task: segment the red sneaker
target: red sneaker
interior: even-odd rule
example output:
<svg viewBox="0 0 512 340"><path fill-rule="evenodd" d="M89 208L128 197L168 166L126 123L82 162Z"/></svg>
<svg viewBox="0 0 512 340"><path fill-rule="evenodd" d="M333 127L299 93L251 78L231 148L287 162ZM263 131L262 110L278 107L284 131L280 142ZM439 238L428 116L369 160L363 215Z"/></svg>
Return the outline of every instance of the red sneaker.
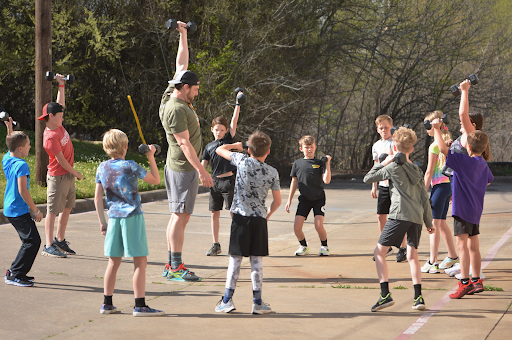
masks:
<svg viewBox="0 0 512 340"><path fill-rule="evenodd" d="M473 285L471 282L471 281L467 284L462 284L462 282L460 280L458 283L458 287L455 293L448 295L453 299L459 299L461 298L473 289Z"/></svg>
<svg viewBox="0 0 512 340"><path fill-rule="evenodd" d="M472 282L473 287L474 288L467 293L469 295L473 295L473 294L482 292L485 290L483 286L483 279L478 279L478 281L476 282Z"/></svg>

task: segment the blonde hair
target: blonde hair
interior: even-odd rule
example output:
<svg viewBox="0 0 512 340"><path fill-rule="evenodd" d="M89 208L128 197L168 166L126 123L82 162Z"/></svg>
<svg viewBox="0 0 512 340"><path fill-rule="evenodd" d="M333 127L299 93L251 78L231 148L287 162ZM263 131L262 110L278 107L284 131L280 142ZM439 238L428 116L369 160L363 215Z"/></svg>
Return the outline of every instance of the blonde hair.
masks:
<svg viewBox="0 0 512 340"><path fill-rule="evenodd" d="M414 145L417 141L417 137L415 132L411 129L405 127L401 127L395 131L392 137L394 143L396 147L399 152L408 153L412 151Z"/></svg>
<svg viewBox="0 0 512 340"><path fill-rule="evenodd" d="M112 129L104 134L103 139L103 148L106 153L111 157L119 156L123 156L125 147L128 145L128 138L126 134L122 131L117 129Z"/></svg>
<svg viewBox="0 0 512 340"><path fill-rule="evenodd" d="M304 145L311 145L315 144L315 138L313 136L309 135L304 135L306 136L301 137L298 143L301 148Z"/></svg>
<svg viewBox="0 0 512 340"><path fill-rule="evenodd" d="M387 121L392 127L393 125L393 119L388 115L383 114L378 116L375 121L376 126L377 126L384 121Z"/></svg>
<svg viewBox="0 0 512 340"><path fill-rule="evenodd" d="M446 142L450 140L451 139L451 135L445 123L441 121L440 129L444 142ZM435 110L429 114L425 117L424 121L428 120L432 122L435 119L442 119L443 115L443 112L439 110ZM445 166L446 160L446 156L442 153L440 152L438 156L439 163L441 168Z"/></svg>

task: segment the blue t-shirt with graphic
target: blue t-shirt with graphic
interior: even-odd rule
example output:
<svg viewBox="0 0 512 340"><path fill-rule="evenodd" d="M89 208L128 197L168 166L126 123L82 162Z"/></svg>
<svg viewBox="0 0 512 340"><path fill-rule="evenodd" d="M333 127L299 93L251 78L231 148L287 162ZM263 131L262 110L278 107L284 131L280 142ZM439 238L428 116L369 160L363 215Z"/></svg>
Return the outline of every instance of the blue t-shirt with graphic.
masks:
<svg viewBox="0 0 512 340"><path fill-rule="evenodd" d="M279 175L277 170L271 166L254 158L248 156L241 153L231 153L231 163L237 167L237 172L235 184L233 201L231 207L230 212L244 216L253 217L258 217L267 218L267 209L265 206L265 201L267 197L269 189L274 190L280 190Z"/></svg>
<svg viewBox="0 0 512 340"><path fill-rule="evenodd" d="M10 152L7 152L4 156L2 161L3 169L7 181L4 196L3 214L7 217L17 217L29 213L29 208L28 206L19 193L18 182L18 178L25 176L27 176L27 190L29 190L29 180L30 172L29 167L25 160L20 158L10 156Z"/></svg>
<svg viewBox="0 0 512 340"><path fill-rule="evenodd" d="M138 214L142 214L141 203L140 196L138 192L138 178L142 179L146 177L148 171L132 160L116 159L111 159L100 164L97 169L95 183L101 183L105 192L109 218L126 218Z"/></svg>

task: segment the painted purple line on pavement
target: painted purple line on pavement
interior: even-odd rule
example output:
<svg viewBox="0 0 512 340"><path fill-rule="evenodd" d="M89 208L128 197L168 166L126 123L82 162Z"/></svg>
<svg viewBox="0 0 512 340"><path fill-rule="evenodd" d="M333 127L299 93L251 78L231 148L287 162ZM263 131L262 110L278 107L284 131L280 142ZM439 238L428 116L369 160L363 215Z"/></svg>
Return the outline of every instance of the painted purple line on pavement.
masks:
<svg viewBox="0 0 512 340"><path fill-rule="evenodd" d="M443 308L447 303L451 301L449 294L455 292L457 286L455 286L438 301L426 312L423 314L403 332L394 340L406 340L416 333L419 329L425 325L432 316ZM489 251L487 255L482 261L482 270L493 260L499 250L503 245L512 235L512 228L510 228L500 239Z"/></svg>

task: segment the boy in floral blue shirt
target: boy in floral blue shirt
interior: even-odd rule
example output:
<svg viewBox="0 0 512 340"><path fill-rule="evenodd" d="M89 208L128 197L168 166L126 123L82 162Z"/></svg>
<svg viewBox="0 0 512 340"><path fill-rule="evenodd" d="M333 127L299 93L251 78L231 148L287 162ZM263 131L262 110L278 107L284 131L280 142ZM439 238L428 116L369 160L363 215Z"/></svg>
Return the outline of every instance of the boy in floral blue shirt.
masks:
<svg viewBox="0 0 512 340"><path fill-rule="evenodd" d="M123 256L133 257L134 263L133 285L135 298L134 316L156 316L163 315L165 311L149 308L145 302L145 276L147 261L148 249L144 218L142 213L140 197L138 190L138 182L139 178L150 184L157 185L161 181L154 157L155 147L150 145L149 150L146 154L150 165L149 173L141 166L132 160L125 160L128 144L128 139L125 133L116 129L112 129L103 136L103 149L112 158L100 164L97 169L96 178L95 205L99 220L101 233L106 236L104 248L105 256L110 256L104 278L104 302L99 313L106 314L119 312L112 302L112 297L115 286L116 274ZM105 192L109 219L107 224L104 214L103 203L103 192Z"/></svg>

